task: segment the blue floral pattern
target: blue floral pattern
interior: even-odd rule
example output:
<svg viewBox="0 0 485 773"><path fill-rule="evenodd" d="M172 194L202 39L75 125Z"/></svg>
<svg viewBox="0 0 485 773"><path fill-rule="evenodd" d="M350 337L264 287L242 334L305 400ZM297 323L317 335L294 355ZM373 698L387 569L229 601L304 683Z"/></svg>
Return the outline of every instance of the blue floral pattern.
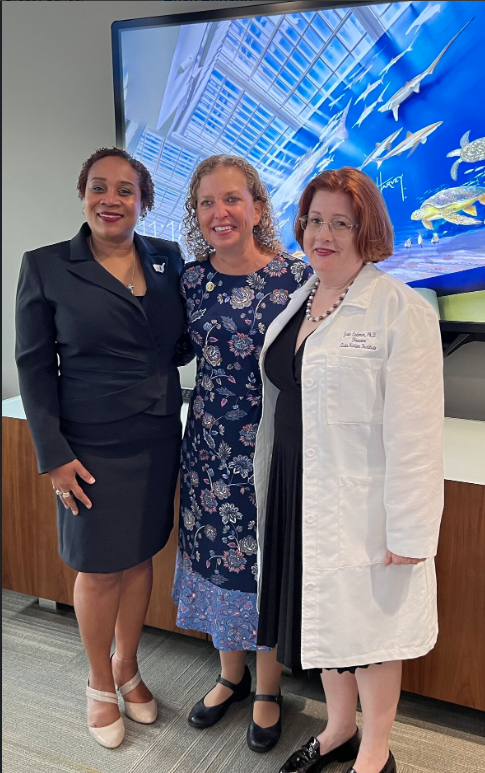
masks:
<svg viewBox="0 0 485 773"><path fill-rule="evenodd" d="M288 302L290 295L308 279L312 269L304 262L285 253L275 257L259 271L243 276L222 275L215 271L209 261L188 263L182 277L182 292L186 298L191 338L197 354L197 376L182 447L180 528L180 544L173 595L178 605L177 626L210 633L217 649L256 649L257 612L256 607L257 556L255 499L253 484L253 460L256 435L261 409L262 389L258 361L267 328Z"/></svg>

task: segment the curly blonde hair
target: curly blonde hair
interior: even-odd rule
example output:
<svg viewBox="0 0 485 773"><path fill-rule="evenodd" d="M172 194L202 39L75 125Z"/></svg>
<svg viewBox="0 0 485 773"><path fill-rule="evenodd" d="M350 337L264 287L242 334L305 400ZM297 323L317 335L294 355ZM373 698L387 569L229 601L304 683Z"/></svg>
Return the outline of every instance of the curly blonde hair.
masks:
<svg viewBox="0 0 485 773"><path fill-rule="evenodd" d="M184 204L185 212L182 223L182 233L188 252L199 261L207 260L215 250L206 240L202 234L196 212L198 191L202 177L211 173L219 167L234 167L240 170L244 175L248 189L254 202L261 201L263 205L263 211L260 221L253 229L254 240L258 248L265 254L276 254L284 250L280 241L277 226L268 192L254 167L242 157L221 154L210 156L202 161L196 168L189 185L187 197Z"/></svg>

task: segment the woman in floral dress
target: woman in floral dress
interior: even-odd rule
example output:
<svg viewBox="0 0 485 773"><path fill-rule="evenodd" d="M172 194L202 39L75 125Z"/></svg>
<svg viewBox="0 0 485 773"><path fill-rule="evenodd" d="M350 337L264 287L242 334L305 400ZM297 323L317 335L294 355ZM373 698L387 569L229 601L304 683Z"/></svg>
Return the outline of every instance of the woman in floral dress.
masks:
<svg viewBox="0 0 485 773"><path fill-rule="evenodd" d="M198 260L187 264L181 282L186 299L192 340L198 356L196 384L191 403L182 450L182 470L180 542L173 597L178 604L177 626L209 633L221 656L221 681L192 709L188 722L199 729L215 724L233 702L249 696L252 679L245 664L245 651L257 651L257 695L264 694L254 705L253 720L248 730L248 743L255 751L267 751L277 742L280 730L279 683L282 666L276 662L275 652L256 645L258 618L256 607L257 560L256 513L253 480L253 459L256 434L261 412L261 383L258 360L267 327L286 305L290 295L305 282L312 270L305 262L284 252L277 238L268 194L255 169L242 158L231 156L211 156L198 166L190 185L184 222L187 246Z"/></svg>

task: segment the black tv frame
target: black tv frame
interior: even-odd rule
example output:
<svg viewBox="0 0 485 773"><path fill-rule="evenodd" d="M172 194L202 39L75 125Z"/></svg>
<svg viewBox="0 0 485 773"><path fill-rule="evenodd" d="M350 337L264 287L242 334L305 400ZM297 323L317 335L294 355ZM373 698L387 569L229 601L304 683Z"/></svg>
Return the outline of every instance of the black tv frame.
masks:
<svg viewBox="0 0 485 773"><path fill-rule="evenodd" d="M253 17L261 15L279 15L283 13L294 13L307 11L375 5L383 3L387 0L302 0L283 0L280 2L253 4L241 7L230 7L200 11L191 11L183 13L116 21L111 24L112 56L116 146L125 150L123 130L125 122L123 106L123 80L122 76L120 34L123 30L135 28L139 29L162 26L176 26L190 23ZM485 323L448 321L442 320L440 324L444 357L448 356L462 346L473 341L485 341Z"/></svg>
<svg viewBox="0 0 485 773"><path fill-rule="evenodd" d="M447 357L463 345L476 341L485 342L485 323L449 321L447 320L440 320L440 325L443 348L443 356Z"/></svg>

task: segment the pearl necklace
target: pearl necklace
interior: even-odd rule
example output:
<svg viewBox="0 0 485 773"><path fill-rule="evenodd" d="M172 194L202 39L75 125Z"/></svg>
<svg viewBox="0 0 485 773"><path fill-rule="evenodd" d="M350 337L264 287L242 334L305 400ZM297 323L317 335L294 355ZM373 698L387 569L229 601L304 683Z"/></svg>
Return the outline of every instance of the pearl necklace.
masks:
<svg viewBox="0 0 485 773"><path fill-rule="evenodd" d="M135 246L133 242L133 257L132 278L130 284L126 284L121 282L134 295L135 286L134 283L134 278L136 262L136 257ZM92 245L92 240L89 236L88 241L89 247L97 263L107 270L103 264L96 255Z"/></svg>
<svg viewBox="0 0 485 773"><path fill-rule="evenodd" d="M311 308L314 297L320 284L320 280L318 278L308 298L306 305L306 313L305 315L307 320L313 322L319 322L323 320L338 308L341 304L354 281L352 281L345 291L340 295L338 299L325 314L315 317L311 315Z"/></svg>

